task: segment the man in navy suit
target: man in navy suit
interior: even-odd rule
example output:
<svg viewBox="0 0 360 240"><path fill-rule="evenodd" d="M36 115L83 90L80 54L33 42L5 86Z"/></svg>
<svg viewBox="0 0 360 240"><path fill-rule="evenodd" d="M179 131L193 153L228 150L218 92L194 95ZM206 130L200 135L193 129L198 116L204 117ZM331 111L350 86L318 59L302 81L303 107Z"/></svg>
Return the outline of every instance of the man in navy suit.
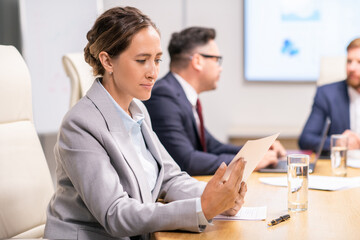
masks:
<svg viewBox="0 0 360 240"><path fill-rule="evenodd" d="M347 48L347 63L346 67L347 73L347 79L342 81L329 84L318 87L314 100L311 113L306 123L299 140L299 145L301 149L311 149L316 151L321 141L321 132L325 123L325 119L329 116L331 123L323 150L330 150L330 135L335 134L343 134L349 137L349 149L360 149L360 84L360 37L350 42Z"/></svg>
<svg viewBox="0 0 360 240"><path fill-rule="evenodd" d="M191 175L204 175L213 174L223 161L228 165L241 147L228 144L224 144L215 139L207 130L204 126L202 118L201 110L199 110L198 95L203 92L215 89L222 70L221 65L222 58L219 54L219 50L214 40L216 34L214 29L198 27L191 27L172 35L168 48L170 56L170 72L161 79L156 82L152 92L152 96L148 101L144 102L150 114L152 122L153 128L162 143L170 154L179 165L182 170L186 171ZM277 140L256 168L259 169L277 163L278 155L286 155L284 148Z"/></svg>

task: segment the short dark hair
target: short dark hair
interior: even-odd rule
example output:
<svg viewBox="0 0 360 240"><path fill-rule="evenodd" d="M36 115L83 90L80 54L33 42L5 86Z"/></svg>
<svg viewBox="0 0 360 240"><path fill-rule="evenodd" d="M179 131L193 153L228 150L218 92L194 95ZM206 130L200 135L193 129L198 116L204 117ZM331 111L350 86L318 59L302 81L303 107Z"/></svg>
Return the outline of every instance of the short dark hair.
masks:
<svg viewBox="0 0 360 240"><path fill-rule="evenodd" d="M160 34L155 24L151 21L149 17L145 15L139 10L133 7L116 7L108 10L98 17L90 31L87 34L88 43L84 49L84 56L87 63L92 66L94 75L104 75L105 70L99 59L99 53L103 51L107 52L111 58L120 54L128 48L134 35L144 28L151 26Z"/></svg>
<svg viewBox="0 0 360 240"><path fill-rule="evenodd" d="M349 49L355 48L359 48L360 46L360 38L355 38L357 39L352 40L347 47L347 51L349 51Z"/></svg>
<svg viewBox="0 0 360 240"><path fill-rule="evenodd" d="M168 47L168 51L170 55L170 68L172 67L183 68L187 67L190 60L190 55L192 55L194 49L200 46L206 45L210 40L214 40L216 36L216 32L213 28L197 27L192 27L184 29L180 32L173 33Z"/></svg>

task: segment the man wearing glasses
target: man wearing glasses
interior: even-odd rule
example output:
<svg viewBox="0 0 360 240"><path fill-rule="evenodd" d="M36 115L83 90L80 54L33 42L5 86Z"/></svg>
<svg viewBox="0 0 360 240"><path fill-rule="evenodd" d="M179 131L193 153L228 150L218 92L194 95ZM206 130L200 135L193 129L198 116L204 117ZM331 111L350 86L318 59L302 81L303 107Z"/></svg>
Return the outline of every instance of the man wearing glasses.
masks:
<svg viewBox="0 0 360 240"><path fill-rule="evenodd" d="M219 53L218 47L214 40L216 35L215 29L210 28L194 27L190 27L179 32L173 33L169 44L168 49L170 56L170 72L161 79L156 82L152 92L152 96L148 101L144 102L149 112L152 122L153 128L162 143L170 154L183 170L187 172L191 175L208 175L213 174L223 161L228 165L232 159L241 147L222 143L217 140L208 132L204 126L201 109L201 105L198 96L200 93L211 90L216 89L222 69L221 65L222 61L222 57ZM256 168L259 169L277 163L278 155L284 155L285 151L280 143L276 142L268 152Z"/></svg>

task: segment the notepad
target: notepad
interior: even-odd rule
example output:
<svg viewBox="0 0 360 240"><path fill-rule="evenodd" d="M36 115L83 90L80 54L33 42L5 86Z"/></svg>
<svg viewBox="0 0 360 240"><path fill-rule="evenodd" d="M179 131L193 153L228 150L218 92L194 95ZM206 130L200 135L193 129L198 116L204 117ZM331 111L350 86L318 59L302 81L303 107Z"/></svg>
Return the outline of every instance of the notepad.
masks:
<svg viewBox="0 0 360 240"><path fill-rule="evenodd" d="M267 207L265 206L261 206L263 207L242 207L238 213L234 216L231 216L219 215L213 218L216 220L264 220L266 219L267 211Z"/></svg>

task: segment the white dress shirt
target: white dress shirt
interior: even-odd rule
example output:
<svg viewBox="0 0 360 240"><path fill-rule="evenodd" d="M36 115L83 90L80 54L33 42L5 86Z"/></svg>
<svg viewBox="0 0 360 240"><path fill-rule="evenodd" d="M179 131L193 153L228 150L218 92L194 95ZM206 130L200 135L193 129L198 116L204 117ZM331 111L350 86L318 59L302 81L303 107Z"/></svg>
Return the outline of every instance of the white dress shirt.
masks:
<svg viewBox="0 0 360 240"><path fill-rule="evenodd" d="M141 131L141 125L144 119L144 115L134 102L130 102L129 110L132 114L132 118L121 108L100 82L101 81L97 80L98 82L103 88L107 93L117 110L124 124L127 131L131 138L132 143L136 150L136 152L140 160L147 178L149 184L150 190L153 190L155 186L159 172L158 164L157 163L153 156L147 148Z"/></svg>
<svg viewBox="0 0 360 240"><path fill-rule="evenodd" d="M197 100L199 97L197 93L193 87L179 75L175 73L172 72L172 73L183 89L188 100L191 103L194 116L197 126L198 133L200 134L200 120L198 114L196 110L196 106Z"/></svg>

